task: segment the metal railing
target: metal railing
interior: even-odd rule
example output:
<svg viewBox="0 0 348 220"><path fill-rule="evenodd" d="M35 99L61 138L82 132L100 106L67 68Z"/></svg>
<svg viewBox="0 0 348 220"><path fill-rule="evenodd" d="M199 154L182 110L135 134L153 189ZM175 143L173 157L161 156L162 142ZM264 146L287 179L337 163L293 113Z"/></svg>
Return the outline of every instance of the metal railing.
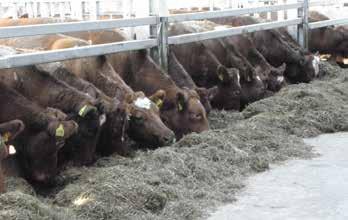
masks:
<svg viewBox="0 0 348 220"><path fill-rule="evenodd" d="M308 43L308 30L331 25L340 25L348 23L348 19L337 19L312 23L308 23L308 12L309 4L308 0L303 0L301 3L266 6L260 7L204 12L164 16L151 16L142 18L120 19L114 20L88 21L61 23L0 28L0 38L20 37L27 36L84 31L98 30L125 27L132 27L146 25L150 25L152 38L144 40L136 40L105 44L88 46L77 48L72 48L53 51L45 51L26 54L13 55L0 57L0 68L9 68L35 64L52 62L98 55L114 53L133 50L148 49L154 50L159 64L166 71L168 67L168 53L169 45L180 44L241 34L246 33L283 27L291 25L298 25L298 30L299 42L303 47L307 47ZM295 9L299 10L298 18L282 21L276 21L237 27L233 27L222 30L218 30L189 34L168 37L168 28L170 23L233 16L255 13L279 11L289 9Z"/></svg>

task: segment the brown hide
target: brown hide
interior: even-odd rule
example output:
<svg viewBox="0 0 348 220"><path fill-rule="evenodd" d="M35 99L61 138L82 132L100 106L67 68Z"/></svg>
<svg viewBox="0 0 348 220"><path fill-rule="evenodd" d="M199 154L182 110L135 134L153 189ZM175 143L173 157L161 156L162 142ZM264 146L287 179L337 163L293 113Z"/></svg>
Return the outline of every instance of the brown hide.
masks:
<svg viewBox="0 0 348 220"><path fill-rule="evenodd" d="M278 91L286 84L284 78L284 73L286 66L285 62L281 67L276 68L269 64L265 58L257 49L252 40L250 36L246 35L236 35L232 36L223 38L223 44L228 45L238 56L242 56L246 58L252 67L255 71L255 72L260 78L268 90L274 92ZM224 28L228 28L232 26L221 26L212 22L206 22L200 24L206 28L207 26L206 30L212 30L219 27ZM241 58L242 62L237 62L243 64L243 58ZM243 76L242 78L242 86L243 84Z"/></svg>
<svg viewBox="0 0 348 220"><path fill-rule="evenodd" d="M16 147L20 162L25 172L26 177L35 181L46 181L55 175L57 171L57 157L58 151L63 145L65 140L69 138L77 132L78 126L74 121L66 121L64 117L62 121L62 115L67 116L60 111L58 119L58 110L44 109L8 87L0 82L0 101L1 105L0 118L0 122L11 120L19 119L25 123L26 129L15 140L11 140ZM64 128L64 134L58 132L62 130Z"/></svg>
<svg viewBox="0 0 348 220"><path fill-rule="evenodd" d="M127 155L129 152L128 145L126 141L125 131L127 130L128 126L127 106L120 102L117 98L113 99L106 95L92 84L78 77L74 74L68 71L62 64L58 63L52 64L44 64L40 66L43 68L53 76L58 79L96 99L98 108L106 114L106 121L102 128L99 140L98 139L97 150L104 155L108 155L115 152L119 153L121 155Z"/></svg>
<svg viewBox="0 0 348 220"><path fill-rule="evenodd" d="M100 131L100 113L96 107L97 101L89 96L77 90L58 80L36 66L29 66L25 67L0 70L0 81L15 89L28 98L37 102L42 106L58 108L66 113L70 114L73 119L79 124L79 130L77 134L71 137L67 142L68 147L63 149L74 150L74 152L70 154L75 164L80 165L88 164L93 161L96 145Z"/></svg>
<svg viewBox="0 0 348 220"><path fill-rule="evenodd" d="M0 19L0 27L10 26L14 26L31 25L41 24L50 23L55 23L62 22L62 20L61 19L47 18L21 18L19 19ZM66 21L68 21L67 19Z"/></svg>
<svg viewBox="0 0 348 220"><path fill-rule="evenodd" d="M141 68L142 68L142 64L143 60L136 59L138 58L133 59L132 53L124 52L126 53L121 53L109 55L108 57L117 73L121 75L123 79L127 82L132 81L129 79L125 79L131 77ZM114 31L110 31L104 30L106 31L86 32L77 32L71 33L68 35L77 37L88 41L93 44L98 44L116 42L126 40L126 39L120 32ZM192 126L193 130L197 132L208 127L206 118L203 119L201 128L196 129L197 125ZM115 76L113 72L109 72L107 76L113 79L117 78L119 76ZM152 62L146 62L151 65L155 64ZM38 23L39 21L36 20L32 22ZM150 58L146 56L145 60ZM152 68L155 69L158 71L158 68ZM53 19L51 22L55 22ZM26 23L30 23L28 20ZM205 111L203 115L206 115ZM194 124L198 123L196 121Z"/></svg>
<svg viewBox="0 0 348 220"><path fill-rule="evenodd" d="M329 27L324 27L316 29L310 30L309 35L309 47L310 51L315 52L319 52L323 54L330 54L336 56L348 57L348 28L340 26L341 27L327 26ZM311 11L309 15L309 21L314 22L320 21L327 20L330 19L324 15L319 13L315 11Z"/></svg>
<svg viewBox="0 0 348 220"><path fill-rule="evenodd" d="M123 102L122 106L130 104L130 106L126 107L130 116L135 115L141 118L143 122L139 124L139 121L130 120L130 130L126 131L133 139L142 144L157 147L172 143L173 139L173 133L163 123L159 118L159 114L155 107L148 110L137 108L133 103L138 97L133 91L120 77L114 70L112 66L107 61L103 55L98 57L94 57L71 60L62 62L66 71L72 73L80 78L84 79L93 84L107 95ZM84 45L88 45L88 43L79 39L60 35L52 37L56 40L52 43L46 44L52 36L48 36L37 39L33 39L35 45L41 44L42 48L47 50L52 49L60 49ZM111 147L108 149L109 145L105 144L105 132L119 132L125 129L119 130L115 126L111 129L103 129L102 138L101 137L103 143L98 146L103 146L103 152L108 152L104 154L109 154L115 151L121 154L126 154L127 151L125 146L116 148ZM100 93L90 86L85 92L95 94ZM110 124L111 120L118 123L117 127L126 122L122 123L114 117L108 117ZM134 100L130 103L124 103L124 100L129 96L133 96ZM22 46L33 45L28 42ZM85 37L89 38L89 33ZM109 122L105 127L109 127ZM106 79L111 76L113 78ZM124 111L119 109L116 111Z"/></svg>
<svg viewBox="0 0 348 220"><path fill-rule="evenodd" d="M208 89L207 89L203 87L197 87L195 83L192 79L191 77L180 63L173 52L170 52L169 59L169 71L168 73L177 86L181 88L181 89L186 88L192 89L196 91L200 97L200 99L205 109L207 114L209 114L212 108L210 102L215 95L217 95L213 93L217 90L216 89L215 87Z"/></svg>
<svg viewBox="0 0 348 220"><path fill-rule="evenodd" d="M297 44L296 46L291 42L287 41L285 36L281 34L278 30L272 29L274 30L261 31L255 32L249 35L252 37L254 43L258 50L266 59L271 65L276 66L280 66L284 63L286 63L287 67L285 71L285 75L288 80L292 83L304 82L308 82L312 80L317 74L317 70L318 66L314 66L313 61L315 56L311 55L307 56L300 51L302 50ZM244 25L248 25L258 23L256 19L249 17L225 17L227 18L216 19L212 19L214 22L225 25L237 26Z"/></svg>
<svg viewBox="0 0 348 220"><path fill-rule="evenodd" d="M265 87L262 81L258 80L257 75L261 74L256 72L254 66L248 61L244 55L239 52L238 48L236 48L234 44L230 44L226 43L223 39L218 39L216 40L207 40L202 42L203 46L208 50L213 53L207 60L210 62L214 61L214 59L219 60L215 62L217 63L221 62L224 66L235 68L239 70L241 87L242 91L241 96L241 106L242 108L249 103L258 100L264 96L265 91ZM193 33L213 30L220 25L210 22L205 21L203 22L186 22L180 25L176 25L171 29L173 30L172 34L178 34ZM208 82L218 82L219 78L215 75L215 79L210 77L206 78ZM179 47L181 51L185 50L184 45L182 46L175 46L175 52L178 52ZM225 94L221 102L227 102L224 100L232 100ZM203 52L199 52L196 56L202 57ZM199 43L191 43L191 45L196 45L197 48ZM205 60L202 64L207 63ZM235 95L233 92L231 95ZM208 54L210 52L205 52ZM194 63L198 65L197 62Z"/></svg>
<svg viewBox="0 0 348 220"><path fill-rule="evenodd" d="M199 132L208 129L208 123L205 111L199 100L196 103L198 108L187 105L190 109L185 109L185 113L189 112L193 115L202 115L201 120L197 120L197 116L193 119L177 111L177 98L175 94L179 96L186 92L178 88L173 81L166 77L160 69L144 51L140 51L136 52L126 52L108 55L108 59L116 71L129 86L136 91L142 91L147 95L151 95L162 89L167 93L163 104L170 103L171 111L161 111L161 118L165 121L166 125L174 131L179 138L184 134L183 131L192 132ZM103 31L99 32L95 32L73 33L70 35L88 40L94 44L99 44L123 41L127 39L119 32L117 31ZM186 93L187 98L181 100L188 101L192 99L196 99L196 97ZM174 119L179 118L183 123L179 124L173 121ZM110 74L106 77L112 79L118 78L112 74ZM174 114L178 117L171 117L167 114ZM192 113L193 111L197 111L198 112Z"/></svg>
<svg viewBox="0 0 348 220"><path fill-rule="evenodd" d="M4 186L5 177L3 173L2 161L8 157L9 155L9 147L6 142L13 141L15 137L21 133L24 129L25 127L23 122L19 120L13 120L13 121L2 123L0 125L0 193L6 192L5 191L5 184Z"/></svg>

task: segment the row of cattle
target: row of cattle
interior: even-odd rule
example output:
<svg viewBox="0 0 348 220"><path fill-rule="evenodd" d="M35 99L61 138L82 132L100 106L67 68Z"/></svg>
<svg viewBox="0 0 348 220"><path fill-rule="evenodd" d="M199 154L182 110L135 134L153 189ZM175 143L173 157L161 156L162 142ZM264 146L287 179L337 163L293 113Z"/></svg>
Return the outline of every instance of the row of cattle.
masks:
<svg viewBox="0 0 348 220"><path fill-rule="evenodd" d="M13 175L20 170L22 175L31 181L45 183L53 179L62 165L72 162L76 165L87 165L94 162L96 154L109 155L113 153L128 155L131 141L142 147L158 147L169 145L188 133L195 132L199 133L209 129L207 116L212 108L231 110L240 110L250 103L271 95L289 83L309 82L319 74L319 59L316 55L302 49L289 35L284 29L257 32L252 34L228 37L222 39L171 46L170 53L169 73L165 74L145 51L127 52L9 69L0 69L0 123L14 120L15 126L7 131L0 130L4 148L12 144L16 147L17 155L2 161L2 169L6 175ZM51 50L124 41L127 40L120 30L106 30L91 32L76 32L63 35L38 36L0 40L0 56L17 54L43 50ZM169 31L170 35L186 34L248 24L258 22L250 17L231 17L210 21L172 24ZM0 26L10 26L56 22L52 19L23 19L15 20L7 19L0 21ZM14 163L19 169L13 169ZM4 153L0 159L8 154Z"/></svg>

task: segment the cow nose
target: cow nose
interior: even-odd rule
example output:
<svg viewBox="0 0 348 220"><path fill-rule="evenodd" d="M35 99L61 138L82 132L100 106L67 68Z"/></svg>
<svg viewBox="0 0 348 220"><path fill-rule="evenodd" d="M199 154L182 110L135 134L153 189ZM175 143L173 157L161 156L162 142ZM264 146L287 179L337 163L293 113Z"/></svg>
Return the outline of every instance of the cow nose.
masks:
<svg viewBox="0 0 348 220"><path fill-rule="evenodd" d="M169 135L168 135L163 138L163 143L164 141L165 145L169 145L175 143L175 136L174 132L171 131Z"/></svg>
<svg viewBox="0 0 348 220"><path fill-rule="evenodd" d="M33 179L38 182L44 183L48 181L50 178L50 176L44 173L40 172L34 172L33 175Z"/></svg>

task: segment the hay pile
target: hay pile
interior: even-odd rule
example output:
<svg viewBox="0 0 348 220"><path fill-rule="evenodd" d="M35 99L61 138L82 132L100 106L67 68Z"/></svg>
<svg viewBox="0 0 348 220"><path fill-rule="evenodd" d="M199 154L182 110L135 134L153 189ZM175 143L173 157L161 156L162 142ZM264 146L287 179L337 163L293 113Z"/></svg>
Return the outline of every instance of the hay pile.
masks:
<svg viewBox="0 0 348 220"><path fill-rule="evenodd" d="M250 105L242 113L230 112L213 112L210 117L213 130L198 134L188 135L175 145L151 151L138 151L134 158L109 157L100 159L92 168L71 168L61 174L67 185L61 190L47 198L41 198L15 191L0 196L0 219L148 219L198 219L205 215L209 208L233 201L235 193L243 187L243 179L250 174L268 169L270 163L280 162L293 157L306 158L312 157L311 148L303 143L302 138L317 135L322 133L348 130L348 72L325 63L322 67L322 79L309 84L292 85L284 89L277 95Z"/></svg>

